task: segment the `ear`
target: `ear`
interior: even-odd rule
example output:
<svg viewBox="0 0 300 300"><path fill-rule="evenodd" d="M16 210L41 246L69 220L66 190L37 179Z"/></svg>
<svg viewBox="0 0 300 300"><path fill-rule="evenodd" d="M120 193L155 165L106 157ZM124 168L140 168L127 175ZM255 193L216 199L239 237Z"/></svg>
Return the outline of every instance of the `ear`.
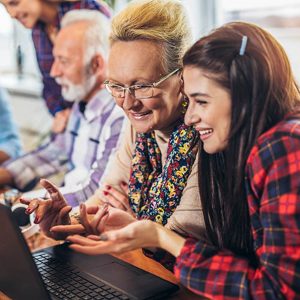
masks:
<svg viewBox="0 0 300 300"><path fill-rule="evenodd" d="M96 75L103 77L105 76L105 61L102 55L98 54L96 54L93 58L91 62L91 68L94 74L98 74Z"/></svg>

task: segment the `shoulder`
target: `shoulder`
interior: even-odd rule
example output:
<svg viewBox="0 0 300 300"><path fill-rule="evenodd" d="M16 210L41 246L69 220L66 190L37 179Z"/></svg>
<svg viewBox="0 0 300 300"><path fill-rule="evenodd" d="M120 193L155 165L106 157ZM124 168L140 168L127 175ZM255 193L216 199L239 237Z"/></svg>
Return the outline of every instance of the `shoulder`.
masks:
<svg viewBox="0 0 300 300"><path fill-rule="evenodd" d="M266 132L261 135L258 139L256 145L252 149L248 158L248 164L253 162L255 159L259 159L265 167L277 160L281 160L286 157L292 153L300 153L300 113L287 116L285 119L278 123Z"/></svg>

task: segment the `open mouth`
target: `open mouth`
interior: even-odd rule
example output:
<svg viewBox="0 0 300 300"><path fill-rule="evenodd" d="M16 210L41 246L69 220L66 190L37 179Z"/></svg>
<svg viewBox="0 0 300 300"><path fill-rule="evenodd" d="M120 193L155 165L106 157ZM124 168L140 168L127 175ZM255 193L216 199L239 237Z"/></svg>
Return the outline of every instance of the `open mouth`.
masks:
<svg viewBox="0 0 300 300"><path fill-rule="evenodd" d="M197 130L199 131L200 137L202 140L207 138L212 135L213 131L213 129L203 129L201 130Z"/></svg>
<svg viewBox="0 0 300 300"><path fill-rule="evenodd" d="M134 113L130 113L131 116L135 119L139 120L144 118L148 116L153 112L150 111L148 112Z"/></svg>

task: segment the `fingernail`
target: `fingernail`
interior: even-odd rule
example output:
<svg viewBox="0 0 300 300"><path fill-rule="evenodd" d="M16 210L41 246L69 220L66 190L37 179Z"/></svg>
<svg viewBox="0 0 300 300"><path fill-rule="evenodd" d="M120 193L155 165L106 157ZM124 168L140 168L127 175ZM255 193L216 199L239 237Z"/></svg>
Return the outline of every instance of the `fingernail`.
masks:
<svg viewBox="0 0 300 300"><path fill-rule="evenodd" d="M34 223L37 224L39 223L39 218L36 216L34 220Z"/></svg>
<svg viewBox="0 0 300 300"><path fill-rule="evenodd" d="M106 197L108 194L108 193L109 192L105 191L103 192Z"/></svg>
<svg viewBox="0 0 300 300"><path fill-rule="evenodd" d="M25 211L26 214L30 214L31 212L31 211L28 207Z"/></svg>
<svg viewBox="0 0 300 300"><path fill-rule="evenodd" d="M103 241L107 241L108 239L107 235L105 234L101 234L99 237L100 240Z"/></svg>
<svg viewBox="0 0 300 300"><path fill-rule="evenodd" d="M124 186L127 186L127 183L123 181L120 183Z"/></svg>
<svg viewBox="0 0 300 300"><path fill-rule="evenodd" d="M106 189L109 190L111 189L111 186L110 185L106 185Z"/></svg>

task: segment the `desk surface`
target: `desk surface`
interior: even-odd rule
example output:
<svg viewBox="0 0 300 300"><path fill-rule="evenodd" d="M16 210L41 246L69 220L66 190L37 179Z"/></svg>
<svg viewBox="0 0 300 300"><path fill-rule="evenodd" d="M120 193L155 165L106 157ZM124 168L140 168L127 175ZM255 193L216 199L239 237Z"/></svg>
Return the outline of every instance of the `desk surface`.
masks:
<svg viewBox="0 0 300 300"><path fill-rule="evenodd" d="M136 250L125 253L121 255L115 255L120 259L125 261L135 266L145 270L173 283L178 283L178 281L173 274L157 262L151 259L144 256L141 250ZM52 246L57 244L58 242L47 237L40 233L38 233L27 240L29 247L33 251ZM181 286L179 292L172 296L167 299L176 300L183 300L187 299L191 300L200 298ZM0 292L0 300L9 300L9 299Z"/></svg>

